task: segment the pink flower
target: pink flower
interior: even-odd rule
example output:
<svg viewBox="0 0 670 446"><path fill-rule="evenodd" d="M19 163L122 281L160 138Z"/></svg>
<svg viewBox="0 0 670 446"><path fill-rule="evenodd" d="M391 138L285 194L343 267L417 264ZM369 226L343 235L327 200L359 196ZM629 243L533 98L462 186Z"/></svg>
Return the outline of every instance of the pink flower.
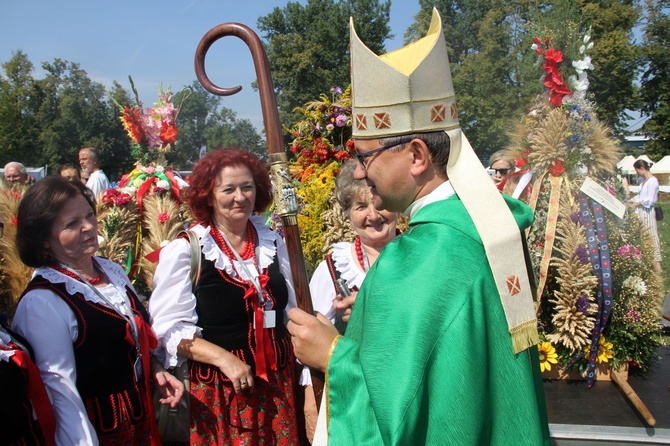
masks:
<svg viewBox="0 0 670 446"><path fill-rule="evenodd" d="M639 260L642 258L640 250L634 245L627 244L622 246L617 250L617 254L622 257L628 258L632 257Z"/></svg>
<svg viewBox="0 0 670 446"><path fill-rule="evenodd" d="M160 223L163 224L164 224L171 219L170 218L169 214L162 212L161 214L160 212L157 218Z"/></svg>

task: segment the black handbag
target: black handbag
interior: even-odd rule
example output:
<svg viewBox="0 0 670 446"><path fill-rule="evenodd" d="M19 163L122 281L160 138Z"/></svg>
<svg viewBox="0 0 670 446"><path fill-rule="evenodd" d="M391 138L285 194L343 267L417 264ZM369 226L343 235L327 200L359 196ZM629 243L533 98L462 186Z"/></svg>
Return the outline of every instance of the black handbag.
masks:
<svg viewBox="0 0 670 446"><path fill-rule="evenodd" d="M654 208L655 212L655 217L657 221L659 221L663 220L664 217L662 208L658 207L656 207Z"/></svg>
<svg viewBox="0 0 670 446"><path fill-rule="evenodd" d="M181 365L169 369L168 371L180 381L184 384L184 394L177 406L171 408L169 404L160 404L161 393L158 389L154 389L154 405L157 421L158 431L162 441L167 442L190 443L190 369L188 360L184 360ZM199 279L201 264L201 254L199 240L196 234L193 231L187 230L185 232L188 236L191 249L191 268L190 273L193 292Z"/></svg>

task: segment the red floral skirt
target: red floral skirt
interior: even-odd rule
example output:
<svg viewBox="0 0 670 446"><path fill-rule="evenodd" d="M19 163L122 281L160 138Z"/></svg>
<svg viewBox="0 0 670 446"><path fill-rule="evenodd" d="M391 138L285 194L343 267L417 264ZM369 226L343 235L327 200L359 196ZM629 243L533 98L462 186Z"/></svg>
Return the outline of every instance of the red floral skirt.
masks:
<svg viewBox="0 0 670 446"><path fill-rule="evenodd" d="M269 383L256 376L253 390L235 394L232 384L224 378L221 372L214 367L201 364L193 364L191 372L191 445L209 446L214 445L281 445L292 446L299 443L294 391L295 387L294 368L290 366L278 371L268 371ZM209 369L210 374L207 378L198 376L203 369Z"/></svg>

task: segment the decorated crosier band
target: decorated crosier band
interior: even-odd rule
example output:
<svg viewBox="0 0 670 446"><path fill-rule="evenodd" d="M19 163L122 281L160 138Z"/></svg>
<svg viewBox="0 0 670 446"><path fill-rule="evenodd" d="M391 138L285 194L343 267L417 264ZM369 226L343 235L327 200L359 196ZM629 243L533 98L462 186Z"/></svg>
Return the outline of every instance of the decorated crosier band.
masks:
<svg viewBox="0 0 670 446"><path fill-rule="evenodd" d="M446 174L475 224L483 243L504 308L514 352L517 353L539 343L535 307L528 277L520 231L511 212L460 129L446 46L439 14L434 8L431 24L426 37L397 50L377 57L356 35L352 18L350 24L353 124L353 137L360 139L377 139L422 132L445 131L452 142Z"/></svg>

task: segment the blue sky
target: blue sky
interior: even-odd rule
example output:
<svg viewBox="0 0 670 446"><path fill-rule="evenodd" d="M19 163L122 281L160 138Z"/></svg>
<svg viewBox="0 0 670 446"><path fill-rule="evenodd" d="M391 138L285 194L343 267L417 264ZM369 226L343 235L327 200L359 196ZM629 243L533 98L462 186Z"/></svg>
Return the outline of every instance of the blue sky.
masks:
<svg viewBox="0 0 670 446"><path fill-rule="evenodd" d="M269 14L275 7L283 8L288 0L119 0L107 1L85 0L5 0L0 15L0 62L7 62L16 50L23 50L35 67L34 77L43 78L40 63L58 58L80 64L91 79L108 87L116 80L129 90L128 75L131 75L145 106L150 106L156 100L159 84L171 86L174 92L196 80L193 61L198 42L209 29L224 22L239 22L255 30L258 17ZM241 40L230 37L219 41L210 49L206 62L207 73L212 81L223 87L242 86L243 90L235 96L224 98L224 106L233 109L239 117L248 119L260 130L263 125L258 95L249 87L255 76L252 60L247 48ZM390 26L396 37L385 44L388 51L402 46L402 36L419 10L418 0L392 0Z"/></svg>

